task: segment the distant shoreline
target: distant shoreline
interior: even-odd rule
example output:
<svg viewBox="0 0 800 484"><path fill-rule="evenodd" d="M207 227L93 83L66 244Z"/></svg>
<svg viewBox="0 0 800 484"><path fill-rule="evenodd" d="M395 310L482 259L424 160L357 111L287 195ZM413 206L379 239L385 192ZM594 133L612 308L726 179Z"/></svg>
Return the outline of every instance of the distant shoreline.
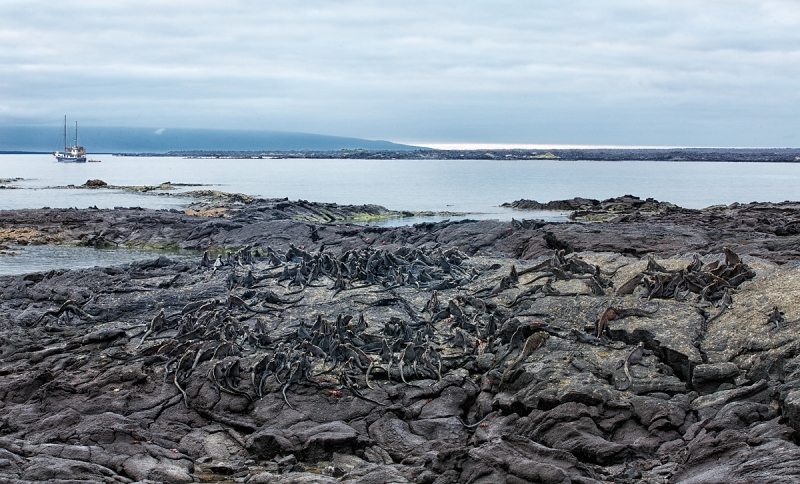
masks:
<svg viewBox="0 0 800 484"><path fill-rule="evenodd" d="M603 148L571 149L500 149L478 150L435 150L431 149L409 150L377 150L355 149L329 150L243 150L239 151L225 150L186 150L162 152L94 153L128 157L165 157L237 159L333 159L458 160L550 160L573 161L661 161L710 162L756 162L795 163L800 162L800 148ZM0 150L0 154L49 154L49 152L5 151Z"/></svg>
<svg viewBox="0 0 800 484"><path fill-rule="evenodd" d="M299 158L306 159L397 159L420 160L543 160L584 161L675 161L698 162L769 162L792 163L800 162L800 148L671 148L665 149L635 148L618 149L560 149L542 150L520 149L464 150L344 150L328 151L306 150L280 151L209 151L205 150L189 151L172 151L165 153L119 153L115 156L176 157L199 158L242 159L276 158L283 159Z"/></svg>

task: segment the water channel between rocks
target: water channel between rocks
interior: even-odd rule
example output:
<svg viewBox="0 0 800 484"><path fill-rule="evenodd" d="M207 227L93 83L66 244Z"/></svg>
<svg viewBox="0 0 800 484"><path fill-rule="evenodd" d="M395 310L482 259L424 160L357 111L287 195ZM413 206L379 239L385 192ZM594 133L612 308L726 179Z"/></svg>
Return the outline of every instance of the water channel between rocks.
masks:
<svg viewBox="0 0 800 484"><path fill-rule="evenodd" d="M62 245L5 245L0 251L0 275L13 275L56 270L88 268L98 266L104 267L118 265L136 261L156 258L163 255L175 260L183 260L195 259L199 258L197 251L183 250L164 250L129 248L99 248Z"/></svg>

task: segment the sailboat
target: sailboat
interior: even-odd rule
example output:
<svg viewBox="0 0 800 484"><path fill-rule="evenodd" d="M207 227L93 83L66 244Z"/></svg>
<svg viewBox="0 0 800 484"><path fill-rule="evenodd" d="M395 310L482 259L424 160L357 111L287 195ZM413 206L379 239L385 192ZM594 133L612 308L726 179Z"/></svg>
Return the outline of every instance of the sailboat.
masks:
<svg viewBox="0 0 800 484"><path fill-rule="evenodd" d="M75 137L75 142L73 146L67 146L67 121L65 115L64 122L64 129L63 133L64 147L64 153L56 151L52 153L56 158L58 162L64 162L83 163L87 161L84 147L78 145L78 126L76 120Z"/></svg>

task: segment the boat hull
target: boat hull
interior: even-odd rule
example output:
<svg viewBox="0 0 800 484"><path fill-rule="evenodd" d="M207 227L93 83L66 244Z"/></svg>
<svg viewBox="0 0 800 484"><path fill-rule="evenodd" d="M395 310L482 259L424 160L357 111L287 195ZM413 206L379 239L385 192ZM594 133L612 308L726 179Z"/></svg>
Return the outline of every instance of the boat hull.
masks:
<svg viewBox="0 0 800 484"><path fill-rule="evenodd" d="M84 163L87 161L86 157L73 157L55 155L58 162L73 163Z"/></svg>

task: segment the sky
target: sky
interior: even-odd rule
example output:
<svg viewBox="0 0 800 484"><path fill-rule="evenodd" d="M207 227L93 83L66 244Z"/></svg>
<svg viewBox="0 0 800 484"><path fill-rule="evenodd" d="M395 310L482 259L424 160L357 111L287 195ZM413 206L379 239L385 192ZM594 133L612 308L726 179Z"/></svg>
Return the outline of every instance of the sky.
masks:
<svg viewBox="0 0 800 484"><path fill-rule="evenodd" d="M800 139L800 2L775 0L655 0L497 1L275 0L184 1L4 0L0 2L0 126L59 126L65 114L85 126L105 126L289 131L384 140L428 146L536 145L799 147Z"/></svg>

